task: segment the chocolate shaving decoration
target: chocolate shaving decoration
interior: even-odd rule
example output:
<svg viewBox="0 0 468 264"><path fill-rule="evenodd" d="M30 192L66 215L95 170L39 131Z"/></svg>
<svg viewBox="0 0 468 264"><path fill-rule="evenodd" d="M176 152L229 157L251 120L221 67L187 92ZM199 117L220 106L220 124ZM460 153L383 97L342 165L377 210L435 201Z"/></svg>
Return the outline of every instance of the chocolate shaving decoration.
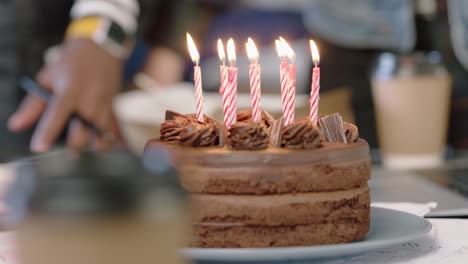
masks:
<svg viewBox="0 0 468 264"><path fill-rule="evenodd" d="M281 148L281 139L282 131L284 124L284 119L282 116L280 119L275 121L271 127L269 128L270 138L269 142L270 146L279 148L280 146Z"/></svg>
<svg viewBox="0 0 468 264"><path fill-rule="evenodd" d="M345 133L346 138L348 143L353 143L357 142L359 138L359 134L357 126L353 124L347 122L343 122L343 126Z"/></svg>
<svg viewBox="0 0 468 264"><path fill-rule="evenodd" d="M238 111L237 116L237 122L241 122L248 123L252 122L252 113L251 109L246 109L248 110L242 110ZM261 114L262 120L262 121L268 129L273 124L275 120L268 112L264 111L262 111L262 116Z"/></svg>
<svg viewBox="0 0 468 264"><path fill-rule="evenodd" d="M256 150L265 149L268 147L269 137L267 128L263 122L251 122L247 123L243 122L239 122L232 126L229 131L228 141L228 145L230 149L239 150Z"/></svg>
<svg viewBox="0 0 468 264"><path fill-rule="evenodd" d="M224 123L220 125L219 142L219 146L222 147L226 145L228 141L228 130Z"/></svg>
<svg viewBox="0 0 468 264"><path fill-rule="evenodd" d="M206 116L205 117L206 123L198 121L193 114L185 115L172 111L166 111L166 121L161 124L160 133L161 135L160 140L167 143L177 143L188 146L197 147L215 146L219 145L220 127L214 120Z"/></svg>
<svg viewBox="0 0 468 264"><path fill-rule="evenodd" d="M252 115L252 111L249 109L245 110L241 110L237 112L237 122L244 122L246 123L251 121Z"/></svg>
<svg viewBox="0 0 468 264"><path fill-rule="evenodd" d="M276 121L274 117L268 112L264 110L262 112L262 118L264 122L267 127L271 127L274 123Z"/></svg>
<svg viewBox="0 0 468 264"><path fill-rule="evenodd" d="M320 130L313 122L308 119L303 119L294 123L283 128L282 135L281 146L286 148L293 149L312 149L322 147L321 143L323 138L322 134Z"/></svg>
<svg viewBox="0 0 468 264"><path fill-rule="evenodd" d="M220 124L217 121L210 117L206 115L204 115L204 122L201 122L197 120L199 123L206 124ZM194 113L186 115L188 116L188 117L196 119L196 114Z"/></svg>
<svg viewBox="0 0 468 264"><path fill-rule="evenodd" d="M328 115L321 117L320 118L318 122L321 130L324 136L326 141L330 142L347 143L347 140L345 134L345 130L344 132L342 117L337 113L333 113L335 114Z"/></svg>
<svg viewBox="0 0 468 264"><path fill-rule="evenodd" d="M188 116L171 110L167 110L165 114L165 120L172 120L176 117L180 117L187 118Z"/></svg>

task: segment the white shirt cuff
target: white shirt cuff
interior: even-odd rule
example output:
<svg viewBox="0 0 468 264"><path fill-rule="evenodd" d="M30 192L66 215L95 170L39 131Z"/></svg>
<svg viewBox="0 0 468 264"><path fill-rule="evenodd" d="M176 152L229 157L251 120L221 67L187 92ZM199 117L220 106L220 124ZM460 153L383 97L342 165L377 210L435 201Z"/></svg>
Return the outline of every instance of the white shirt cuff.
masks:
<svg viewBox="0 0 468 264"><path fill-rule="evenodd" d="M74 5L71 11L71 18L76 19L87 16L96 15L104 16L112 20L121 26L127 34L132 35L136 32L137 28L137 18L139 14L139 8L138 3L134 0L78 0Z"/></svg>

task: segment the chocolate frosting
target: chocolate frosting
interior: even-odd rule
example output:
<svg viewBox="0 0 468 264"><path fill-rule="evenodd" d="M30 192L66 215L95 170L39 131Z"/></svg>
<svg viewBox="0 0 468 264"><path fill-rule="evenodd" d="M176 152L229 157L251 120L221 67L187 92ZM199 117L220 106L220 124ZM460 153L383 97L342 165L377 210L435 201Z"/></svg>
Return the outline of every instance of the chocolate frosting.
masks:
<svg viewBox="0 0 468 264"><path fill-rule="evenodd" d="M310 149L322 147L323 136L319 128L311 121L307 119L303 119L294 123L283 128L282 135L282 142L281 146L286 148L293 149Z"/></svg>
<svg viewBox="0 0 468 264"><path fill-rule="evenodd" d="M196 123L180 128L179 141L182 145L194 147L200 147L215 146L219 145L219 132L220 130L218 126L214 124L201 124Z"/></svg>
<svg viewBox="0 0 468 264"><path fill-rule="evenodd" d="M359 134L357 126L353 124L347 122L343 122L343 126L345 133L346 138L348 143L353 143L357 142L359 138Z"/></svg>
<svg viewBox="0 0 468 264"><path fill-rule="evenodd" d="M245 110L241 110L237 112L237 122L239 122L250 123L252 120L252 111L251 109L247 109ZM275 120L274 119L268 112L264 111L262 111L262 116L261 114L262 120L262 121L267 128L268 128L273 124Z"/></svg>
<svg viewBox="0 0 468 264"><path fill-rule="evenodd" d="M268 129L263 122L239 122L232 126L229 132L228 141L228 145L230 149L239 150L254 150L267 149L269 141Z"/></svg>
<svg viewBox="0 0 468 264"><path fill-rule="evenodd" d="M179 142L180 134L183 128L192 124L196 124L197 120L193 118L184 117L182 116L177 116L172 119L168 120L167 120L161 124L160 130L161 140L162 141L170 143L175 143Z"/></svg>
<svg viewBox="0 0 468 264"><path fill-rule="evenodd" d="M161 124L160 132L161 136L161 141L169 143L179 143L186 146L199 147L212 146L219 145L219 137L220 131L219 126L215 123L201 123L196 119L188 115L181 115L179 116L174 116L173 119L167 120Z"/></svg>

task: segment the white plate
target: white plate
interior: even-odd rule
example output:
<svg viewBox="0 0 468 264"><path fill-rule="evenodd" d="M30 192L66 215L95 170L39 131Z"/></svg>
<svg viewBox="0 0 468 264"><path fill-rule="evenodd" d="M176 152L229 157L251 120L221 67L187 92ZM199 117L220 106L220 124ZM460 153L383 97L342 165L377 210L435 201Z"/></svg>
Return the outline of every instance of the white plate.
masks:
<svg viewBox="0 0 468 264"><path fill-rule="evenodd" d="M264 248L195 248L183 249L182 254L186 257L196 261L225 262L247 262L305 260L321 258L338 257L360 254L377 249L383 248L413 240L421 237L431 230L431 223L427 220L418 216L399 211L375 207L371 207L371 224L369 233L363 239L356 241L342 244L300 247Z"/></svg>

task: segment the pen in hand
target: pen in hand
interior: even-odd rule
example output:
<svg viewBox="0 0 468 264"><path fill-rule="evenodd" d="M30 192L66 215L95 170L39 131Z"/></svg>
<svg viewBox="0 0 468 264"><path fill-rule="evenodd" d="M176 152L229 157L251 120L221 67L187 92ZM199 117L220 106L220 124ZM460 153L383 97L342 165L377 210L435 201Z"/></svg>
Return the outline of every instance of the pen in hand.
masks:
<svg viewBox="0 0 468 264"><path fill-rule="evenodd" d="M19 80L19 84L21 88L30 94L35 94L42 98L47 104L52 98L52 94L40 86L35 81L28 77L21 77ZM97 127L92 123L85 119L77 113L75 113L70 116L70 120L77 119L85 126L98 136L102 137L109 141L111 141L115 138L111 132L105 131Z"/></svg>

